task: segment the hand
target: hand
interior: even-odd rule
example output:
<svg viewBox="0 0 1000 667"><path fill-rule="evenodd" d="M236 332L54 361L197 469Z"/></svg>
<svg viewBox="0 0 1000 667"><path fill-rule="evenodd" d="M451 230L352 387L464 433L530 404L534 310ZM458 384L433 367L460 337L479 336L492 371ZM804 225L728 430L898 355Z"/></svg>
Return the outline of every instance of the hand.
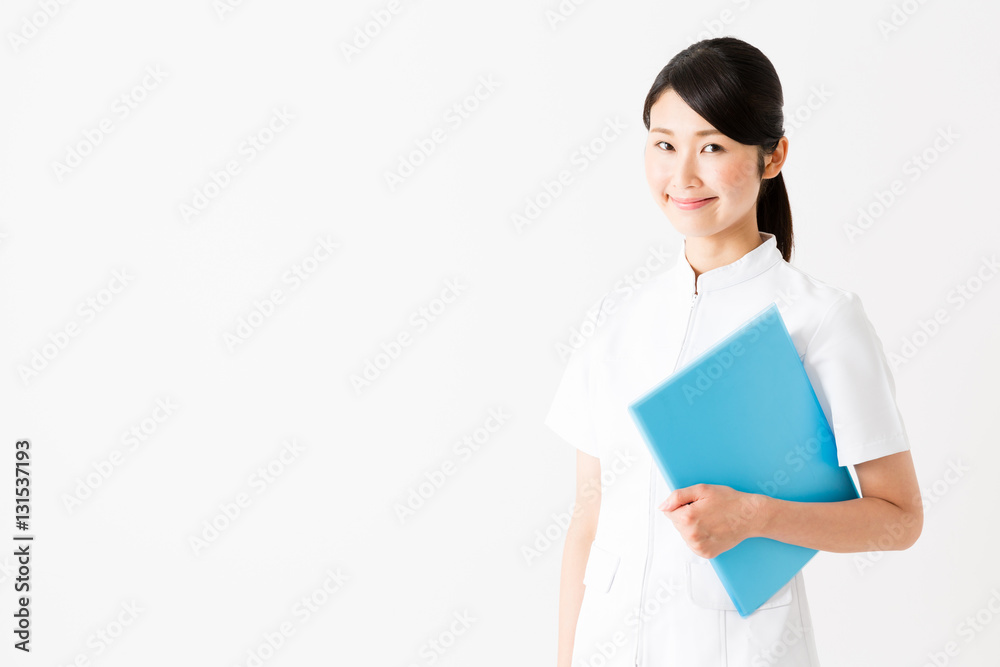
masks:
<svg viewBox="0 0 1000 667"><path fill-rule="evenodd" d="M741 492L724 485L697 484L673 491L659 507L672 522L692 551L699 556L710 559L732 548L745 539L757 535L762 515L764 496Z"/></svg>

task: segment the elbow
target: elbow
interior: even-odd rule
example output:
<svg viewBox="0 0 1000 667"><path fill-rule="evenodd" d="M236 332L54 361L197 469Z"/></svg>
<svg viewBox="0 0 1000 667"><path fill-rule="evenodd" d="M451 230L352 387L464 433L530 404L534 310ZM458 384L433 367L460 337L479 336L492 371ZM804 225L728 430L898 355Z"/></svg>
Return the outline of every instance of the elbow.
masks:
<svg viewBox="0 0 1000 667"><path fill-rule="evenodd" d="M900 532L898 550L906 550L913 546L917 541L922 533L923 521L923 514L922 505L918 504L912 507L902 509L900 518L896 524L902 528Z"/></svg>
<svg viewBox="0 0 1000 667"><path fill-rule="evenodd" d="M877 537L873 544L883 551L900 551L907 550L915 544L922 532L923 522L922 504L902 506L886 501L891 505L895 505L896 511L890 520L885 523L879 528Z"/></svg>
<svg viewBox="0 0 1000 667"><path fill-rule="evenodd" d="M911 530L910 536L903 547L904 550L910 548L916 543L922 532L922 528L923 522L921 516L915 526Z"/></svg>

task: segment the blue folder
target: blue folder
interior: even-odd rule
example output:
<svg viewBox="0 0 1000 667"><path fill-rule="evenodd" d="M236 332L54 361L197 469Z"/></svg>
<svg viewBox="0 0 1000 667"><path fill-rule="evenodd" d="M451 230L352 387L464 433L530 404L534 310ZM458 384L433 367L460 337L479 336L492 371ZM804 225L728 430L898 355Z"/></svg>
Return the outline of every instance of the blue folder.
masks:
<svg viewBox="0 0 1000 667"><path fill-rule="evenodd" d="M847 468L839 466L834 435L775 303L770 305L673 375L627 407L636 422L656 463L672 490L702 483L725 485L744 492L757 493L785 500L808 502L833 502L861 497ZM709 560L742 618L750 615L796 575L815 554L816 550L755 536Z"/></svg>

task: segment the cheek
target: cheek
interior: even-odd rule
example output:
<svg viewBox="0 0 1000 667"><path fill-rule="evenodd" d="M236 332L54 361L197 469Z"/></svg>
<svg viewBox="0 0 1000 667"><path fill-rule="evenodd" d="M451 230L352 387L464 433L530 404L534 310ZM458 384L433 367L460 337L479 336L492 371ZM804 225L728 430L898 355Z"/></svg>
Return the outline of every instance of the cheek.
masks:
<svg viewBox="0 0 1000 667"><path fill-rule="evenodd" d="M756 171L756 165L740 162L721 166L712 172L715 189L734 197L750 196L750 191L755 193L758 186Z"/></svg>
<svg viewBox="0 0 1000 667"><path fill-rule="evenodd" d="M648 149L645 154L644 162L646 178L649 185L653 188L662 187L667 180L668 176L666 168L662 161L656 160L654 156L651 156Z"/></svg>

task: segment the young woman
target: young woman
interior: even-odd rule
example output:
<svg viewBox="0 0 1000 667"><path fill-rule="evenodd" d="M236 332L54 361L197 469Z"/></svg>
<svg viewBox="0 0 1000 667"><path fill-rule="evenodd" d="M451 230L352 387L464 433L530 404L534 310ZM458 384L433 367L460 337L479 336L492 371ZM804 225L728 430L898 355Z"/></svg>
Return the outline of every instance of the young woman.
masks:
<svg viewBox="0 0 1000 667"><path fill-rule="evenodd" d="M731 36L700 41L673 57L657 76L646 99L642 120L649 132L645 148L645 170L653 199L683 238L674 264L624 301L609 292L600 307L607 317L588 342L571 357L544 423L577 448L577 497L563 555L559 613L559 665L647 665L651 667L817 667L818 661L802 572L747 618L740 617L708 560L748 538L761 536L814 549L842 553L908 549L922 532L922 506L905 428L895 400L894 381L880 342L856 294L827 284L790 265L793 220L781 172L790 142L783 134L782 89L772 63L756 48ZM801 504L705 483L671 491L650 456L626 406L772 303L776 302L835 435L839 464L854 466L863 498L842 502Z"/></svg>

